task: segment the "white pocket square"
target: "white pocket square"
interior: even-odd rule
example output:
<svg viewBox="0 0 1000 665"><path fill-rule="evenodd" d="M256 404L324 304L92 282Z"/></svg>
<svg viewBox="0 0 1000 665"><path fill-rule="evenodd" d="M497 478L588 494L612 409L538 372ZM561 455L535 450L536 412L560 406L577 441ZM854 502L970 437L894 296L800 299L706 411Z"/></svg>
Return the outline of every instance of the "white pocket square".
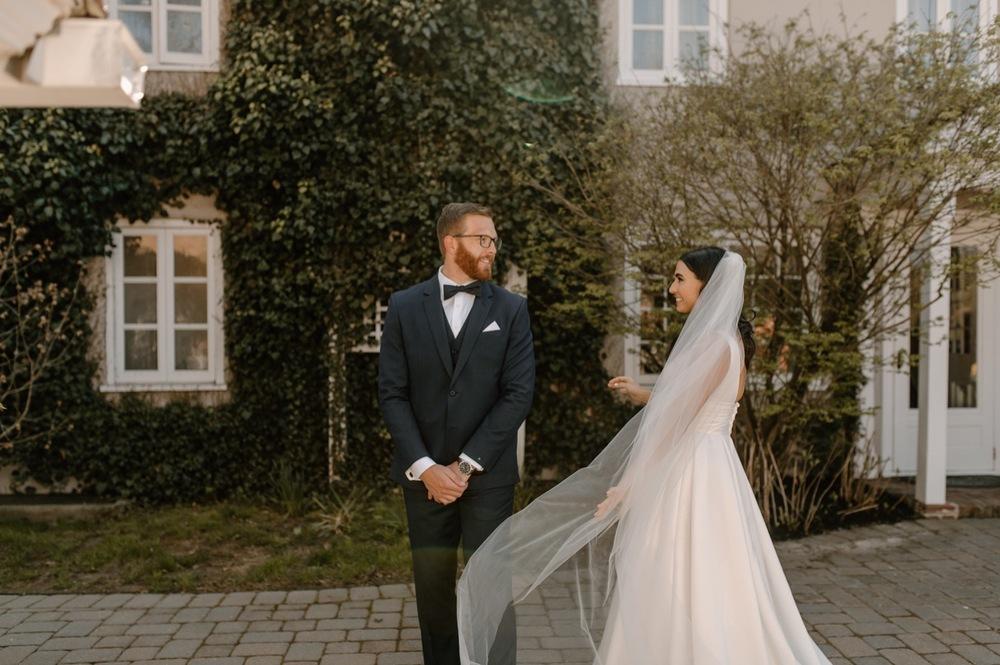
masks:
<svg viewBox="0 0 1000 665"><path fill-rule="evenodd" d="M487 332L500 331L500 327L496 321L492 321L482 332L484 333Z"/></svg>

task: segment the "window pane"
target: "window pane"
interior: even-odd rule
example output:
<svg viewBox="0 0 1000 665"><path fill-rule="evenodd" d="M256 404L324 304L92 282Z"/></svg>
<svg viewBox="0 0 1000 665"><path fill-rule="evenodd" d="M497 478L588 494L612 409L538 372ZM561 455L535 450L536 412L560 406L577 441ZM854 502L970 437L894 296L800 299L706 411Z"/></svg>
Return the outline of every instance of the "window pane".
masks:
<svg viewBox="0 0 1000 665"><path fill-rule="evenodd" d="M680 61L684 66L700 70L706 68L708 57L708 34L704 31L680 31L679 36L679 41L680 51L679 55Z"/></svg>
<svg viewBox="0 0 1000 665"><path fill-rule="evenodd" d="M175 284L175 323L207 323L207 284Z"/></svg>
<svg viewBox="0 0 1000 665"><path fill-rule="evenodd" d="M145 7L151 6L151 0L119 0L119 5L147 6Z"/></svg>
<svg viewBox="0 0 1000 665"><path fill-rule="evenodd" d="M157 370L157 332L152 330L126 330L125 335L125 370Z"/></svg>
<svg viewBox="0 0 1000 665"><path fill-rule="evenodd" d="M207 276L207 236L201 235L197 236L175 236L173 240L174 254L174 276L182 276L203 277Z"/></svg>
<svg viewBox="0 0 1000 665"><path fill-rule="evenodd" d="M208 370L208 331L175 331L175 370Z"/></svg>
<svg viewBox="0 0 1000 665"><path fill-rule="evenodd" d="M156 284L124 284L124 323L131 324L156 323L157 319Z"/></svg>
<svg viewBox="0 0 1000 665"><path fill-rule="evenodd" d="M663 25L663 12L664 4L663 0L634 0L633 9L633 22L636 24L659 25Z"/></svg>
<svg viewBox="0 0 1000 665"><path fill-rule="evenodd" d="M186 11L167 11L167 50L171 52L198 54L202 53L201 13Z"/></svg>
<svg viewBox="0 0 1000 665"><path fill-rule="evenodd" d="M201 6L201 0L168 0L168 6L171 5L196 6Z"/></svg>
<svg viewBox="0 0 1000 665"><path fill-rule="evenodd" d="M975 408L977 404L977 361L976 348L977 344L978 282L977 268L974 262L975 250L970 247L955 247L951 253L956 272L951 278L950 301L949 362L949 387L948 406L952 408Z"/></svg>
<svg viewBox="0 0 1000 665"><path fill-rule="evenodd" d="M151 13L147 11L125 11L123 10L119 12L119 18L129 31L142 50L146 53L152 54L152 20Z"/></svg>
<svg viewBox="0 0 1000 665"><path fill-rule="evenodd" d="M937 21L936 12L936 0L908 0L908 22L915 22L916 29L922 31L930 31L935 26Z"/></svg>
<svg viewBox="0 0 1000 665"><path fill-rule="evenodd" d="M978 0L951 0L951 11L956 15L955 19L956 29L965 32L970 32L977 29L979 24L979 4Z"/></svg>
<svg viewBox="0 0 1000 665"><path fill-rule="evenodd" d="M655 31L635 30L634 34L633 47L633 69L663 70L663 31Z"/></svg>
<svg viewBox="0 0 1000 665"><path fill-rule="evenodd" d="M124 259L124 277L156 276L156 262L157 240L156 236L148 235L137 236L131 235L123 237Z"/></svg>
<svg viewBox="0 0 1000 665"><path fill-rule="evenodd" d="M680 25L689 26L707 26L709 22L709 5L708 0L680 0L679 17Z"/></svg>

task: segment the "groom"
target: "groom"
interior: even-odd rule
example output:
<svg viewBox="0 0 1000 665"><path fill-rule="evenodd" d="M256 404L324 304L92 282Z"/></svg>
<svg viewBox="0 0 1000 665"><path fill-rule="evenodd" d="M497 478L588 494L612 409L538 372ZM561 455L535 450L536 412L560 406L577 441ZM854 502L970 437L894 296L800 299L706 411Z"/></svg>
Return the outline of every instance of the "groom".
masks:
<svg viewBox="0 0 1000 665"><path fill-rule="evenodd" d="M517 430L526 417L532 403L535 368L527 301L489 281L500 244L489 208L472 203L446 204L437 222L437 239L444 263L430 280L391 295L382 333L379 361L379 397L384 418L395 445L391 477L403 486L425 665L459 665L455 585L459 542L467 560L499 524L513 513L514 488L519 479L516 455ZM509 610L497 635L495 656L491 656L490 665L514 665L516 647L513 613Z"/></svg>

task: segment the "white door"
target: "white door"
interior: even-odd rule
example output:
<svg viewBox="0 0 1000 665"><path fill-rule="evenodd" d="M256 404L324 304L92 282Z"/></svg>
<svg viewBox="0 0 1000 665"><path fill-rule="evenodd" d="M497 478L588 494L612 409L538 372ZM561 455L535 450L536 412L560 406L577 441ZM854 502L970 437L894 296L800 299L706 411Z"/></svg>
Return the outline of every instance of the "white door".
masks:
<svg viewBox="0 0 1000 665"><path fill-rule="evenodd" d="M947 474L952 475L979 475L1000 473L997 463L997 434L1000 430L1000 407L997 403L998 361L1000 354L1000 299L1000 284L995 280L987 286L977 285L977 267L971 266L951 279L948 355ZM909 371L903 362L899 371L889 371L893 417L891 441L887 451L889 459L885 471L887 475L915 475L917 464L917 366ZM917 355L919 339L914 335L899 339L897 358L902 359L907 352ZM977 249L971 246L952 246L952 259L966 259Z"/></svg>

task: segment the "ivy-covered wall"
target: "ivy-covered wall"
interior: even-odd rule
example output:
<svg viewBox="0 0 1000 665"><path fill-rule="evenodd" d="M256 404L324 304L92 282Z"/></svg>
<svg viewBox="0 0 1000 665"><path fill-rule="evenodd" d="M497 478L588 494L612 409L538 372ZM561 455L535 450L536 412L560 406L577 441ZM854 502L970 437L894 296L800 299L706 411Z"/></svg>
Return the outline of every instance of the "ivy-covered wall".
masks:
<svg viewBox="0 0 1000 665"><path fill-rule="evenodd" d="M342 475L372 483L385 482L389 445L375 401L373 356L348 354L341 365L330 352L331 339L349 349L364 337L369 300L427 278L439 263L433 223L442 204L454 200L478 200L493 207L504 244L500 272L514 263L526 271L538 367L535 405L528 424L528 471L556 465L565 470L590 459L627 415L607 397L600 352L608 317L616 315L609 294L587 282L603 260L592 244L570 241L582 232L556 205L526 183L539 175L571 182L570 168L584 168L584 147L604 119L605 103L600 76L597 7L589 1L329 2L237 0L225 29L227 63L205 97L166 95L146 99L140 112L97 110L0 110L0 215L28 227L32 240L53 239L57 251L44 276L63 283L74 279L82 263L105 254L117 218L146 220L184 194L212 194L222 212L226 351L230 400L210 408L180 399L162 407L139 395L110 401L96 391L94 359L87 355L93 295L73 301L71 359L47 378L33 407L59 425L51 436L3 451L3 459L43 482L73 476L90 492L149 501L177 501L267 491L279 460L291 462L315 488L326 480L327 412L330 372L346 372L349 446Z"/></svg>

